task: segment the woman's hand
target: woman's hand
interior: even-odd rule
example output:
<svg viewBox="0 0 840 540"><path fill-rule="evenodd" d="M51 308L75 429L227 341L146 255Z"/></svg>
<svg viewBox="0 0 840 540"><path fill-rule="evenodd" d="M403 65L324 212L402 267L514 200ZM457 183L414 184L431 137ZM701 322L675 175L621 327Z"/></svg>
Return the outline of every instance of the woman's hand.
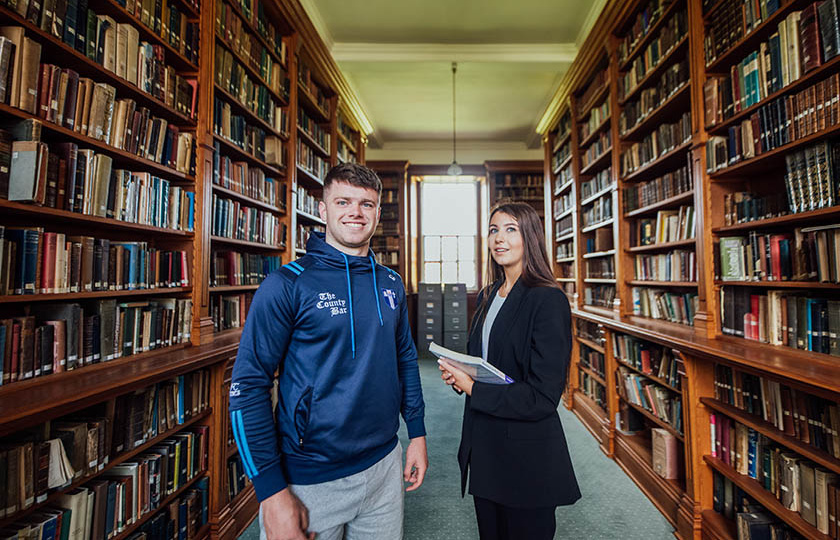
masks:
<svg viewBox="0 0 840 540"><path fill-rule="evenodd" d="M469 375L446 361L446 360L442 358L438 360L442 380L447 384L454 387L457 391L459 390L464 392L468 395L471 395L473 387L474 381Z"/></svg>

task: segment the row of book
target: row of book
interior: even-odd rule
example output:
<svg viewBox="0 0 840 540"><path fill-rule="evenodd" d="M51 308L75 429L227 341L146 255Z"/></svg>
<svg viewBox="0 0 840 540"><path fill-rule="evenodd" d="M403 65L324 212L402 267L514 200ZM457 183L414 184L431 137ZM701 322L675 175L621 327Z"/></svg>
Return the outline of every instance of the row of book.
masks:
<svg viewBox="0 0 840 540"><path fill-rule="evenodd" d="M595 403L606 415L607 409L607 402L606 387L584 370L578 370L579 378L578 388L581 392Z"/></svg>
<svg viewBox="0 0 840 540"><path fill-rule="evenodd" d="M654 376L665 382L674 389L680 391L682 376L686 373L682 361L673 355L670 349L629 335L612 332L612 338L613 354L618 361L624 363L645 374Z"/></svg>
<svg viewBox="0 0 840 540"><path fill-rule="evenodd" d="M259 285L266 276L282 266L280 256L236 252L232 251L215 251L213 255L213 264L211 268L210 287L225 286Z"/></svg>
<svg viewBox="0 0 840 540"><path fill-rule="evenodd" d="M303 107L299 107L297 120L299 128L312 138L320 147L329 153L331 138L329 131L308 115Z"/></svg>
<svg viewBox="0 0 840 540"><path fill-rule="evenodd" d="M795 94L778 98L760 107L738 125L730 126L726 136L711 136L706 144L707 172L713 173L728 166L763 154L802 138L810 136L840 123L840 101L834 98L837 94L840 87L840 73Z"/></svg>
<svg viewBox="0 0 840 540"><path fill-rule="evenodd" d="M299 59L298 64L298 80L299 86L315 103L324 115L328 118L330 109L329 98L326 92L316 80L309 63L303 59Z"/></svg>
<svg viewBox="0 0 840 540"><path fill-rule="evenodd" d="M287 50L286 44L280 31L276 25L270 21L274 19L265 9L265 4L263 0L230 0L231 4L238 9L240 14L250 26L254 30L265 40L268 46L273 48L273 53L279 58L282 65L288 65ZM241 39L241 34L233 33L232 40ZM227 28L227 21L224 26Z"/></svg>
<svg viewBox="0 0 840 540"><path fill-rule="evenodd" d="M589 226L604 222L612 218L612 191L596 199L584 208L581 215L581 223L584 228Z"/></svg>
<svg viewBox="0 0 840 540"><path fill-rule="evenodd" d="M612 167L608 167L593 175L591 179L582 181L580 185L581 200L585 200L605 190L609 187L614 185L612 177Z"/></svg>
<svg viewBox="0 0 840 540"><path fill-rule="evenodd" d="M306 250L306 243L309 237L310 232L318 232L325 233L325 227L321 225L310 224L306 224L298 222L297 227L297 233L295 237L295 250ZM384 224L380 222L374 235L380 235L385 234L384 228Z"/></svg>
<svg viewBox="0 0 840 540"><path fill-rule="evenodd" d="M571 115L569 111L566 111L557 122L556 129L554 135L555 146L553 150L556 152L561 141L563 141L567 136L571 134L572 126Z"/></svg>
<svg viewBox="0 0 840 540"><path fill-rule="evenodd" d="M296 209L302 212L304 212L312 216L319 216L319 202L320 198L312 193L305 187L299 184L297 187L296 205Z"/></svg>
<svg viewBox="0 0 840 540"><path fill-rule="evenodd" d="M724 0L706 20L707 30L704 40L705 61L707 66L721 56L733 46L744 36L749 33L770 16L778 10L781 4L780 0Z"/></svg>
<svg viewBox="0 0 840 540"><path fill-rule="evenodd" d="M346 121L344 114L341 113L337 115L337 131L345 137L348 141L353 142L357 133ZM348 151L353 153L357 152L355 147L348 147Z"/></svg>
<svg viewBox="0 0 840 540"><path fill-rule="evenodd" d="M611 137L611 133L610 129L605 131L601 132L597 139L586 148L586 151L581 154L581 167L586 168L601 157L612 148Z"/></svg>
<svg viewBox="0 0 840 540"><path fill-rule="evenodd" d="M594 229L594 235L590 236L584 238L586 251L587 254L597 252L607 252L614 249L613 236L613 232L612 228L605 227Z"/></svg>
<svg viewBox="0 0 840 540"><path fill-rule="evenodd" d="M591 102L595 95L602 91L605 87L609 85L609 69L603 69L596 72L588 83L586 88L580 95L576 101L577 107L576 115L580 117L584 116L588 111L587 107L591 107Z"/></svg>
<svg viewBox="0 0 840 540"><path fill-rule="evenodd" d="M619 116L619 130L622 136L633 129L672 97L688 85L689 72L687 66L683 69L679 69L682 65L676 64L677 69L671 69L662 74L657 84L646 88L641 91L638 99L626 103Z"/></svg>
<svg viewBox="0 0 840 540"><path fill-rule="evenodd" d="M495 184L497 188L502 187L541 187L544 182L544 178L542 174L497 174L495 177Z"/></svg>
<svg viewBox="0 0 840 540"><path fill-rule="evenodd" d="M6 228L0 224L0 295L47 294L60 294L97 291L135 290L189 286L190 278L186 252L162 250L150 246L145 242L118 242L87 236L68 236L63 233L47 232L40 228Z"/></svg>
<svg viewBox="0 0 840 540"><path fill-rule="evenodd" d="M555 254L556 262L560 263L561 260L568 259L575 256L574 243L574 239L569 239L569 240L556 244L555 249ZM564 261L565 263L573 264L577 261ZM564 268L560 266L559 271L564 271ZM560 276L563 277L571 277L569 276Z"/></svg>
<svg viewBox="0 0 840 540"><path fill-rule="evenodd" d="M222 100L218 96L214 98L214 134L241 149L246 153L271 166L286 167L286 153L283 147L283 141L278 137L266 133L262 128L252 125L247 117L233 114L230 104Z"/></svg>
<svg viewBox="0 0 840 540"><path fill-rule="evenodd" d="M793 233L762 234L752 230L748 236L721 237L719 244L720 262L720 279L724 281L816 281L826 283L840 283L840 230L838 224L806 228L796 228Z"/></svg>
<svg viewBox="0 0 840 540"><path fill-rule="evenodd" d="M715 395L716 399L760 418L772 425L781 432L823 451L836 458L840 458L840 409L837 401L829 400L765 377L741 371L722 364L716 364L714 377Z"/></svg>
<svg viewBox="0 0 840 540"><path fill-rule="evenodd" d="M785 184L788 197L788 205L791 212L796 213L831 207L836 205L840 199L840 143L823 141L798 152L786 154Z"/></svg>
<svg viewBox="0 0 840 540"><path fill-rule="evenodd" d="M774 540L795 540L801 537L773 514L752 499L728 478L717 471L713 471L713 510L726 518L734 521L737 533L737 540L758 540L770 538Z"/></svg>
<svg viewBox="0 0 840 540"><path fill-rule="evenodd" d="M580 358L579 363L584 366L593 371L601 377L605 379L606 367L605 355L592 349L588 346L584 344L580 344Z"/></svg>
<svg viewBox="0 0 840 540"><path fill-rule="evenodd" d="M553 213L555 217L569 210L573 207L575 203L573 193L570 191L556 197L553 202Z"/></svg>
<svg viewBox="0 0 840 540"><path fill-rule="evenodd" d="M650 42L642 53L633 61L628 70L619 77L618 84L619 99L623 100L627 96L632 93L648 74L658 67L677 45L685 41L688 29L688 19L686 10L682 9L674 13L666 23L660 27L658 37Z"/></svg>
<svg viewBox="0 0 840 540"><path fill-rule="evenodd" d="M117 303L116 299L97 300L84 307L75 303L29 306L29 315L0 320L0 358L4 384L73 369L182 343L189 342L192 304L189 299L158 298L150 300Z"/></svg>
<svg viewBox="0 0 840 540"><path fill-rule="evenodd" d="M306 143L302 138L297 138L297 148L296 161L297 165L317 178L322 182L330 168L330 164L329 160L323 158L316 150Z"/></svg>
<svg viewBox="0 0 840 540"><path fill-rule="evenodd" d="M130 14L135 16L141 23L160 37L194 65L198 65L199 49L199 24L192 20L192 15L187 11L183 11L177 4L164 2L160 0L117 0L118 4L124 8ZM77 0L81 5L85 0ZM68 0L69 4L73 0ZM57 4L61 1L56 0Z"/></svg>
<svg viewBox="0 0 840 540"><path fill-rule="evenodd" d="M724 193L724 225L728 226L753 221L768 219L785 215L790 213L788 197L785 193L780 192L763 195L753 192L738 191Z"/></svg>
<svg viewBox="0 0 840 540"><path fill-rule="evenodd" d="M227 44L239 58L245 59L248 63L259 75L263 82L273 91L288 100L290 81L283 65L275 61L271 51L263 45L258 37L243 28L243 20L237 15L236 10L223 0L216 0L216 12L215 30L216 36Z"/></svg>
<svg viewBox="0 0 840 540"><path fill-rule="evenodd" d="M238 201L224 198L214 194L212 199L213 217L212 235L220 237L259 243L267 246L278 247L280 239L280 221L278 216L266 211L244 205Z"/></svg>
<svg viewBox="0 0 840 540"><path fill-rule="evenodd" d="M277 133L288 133L288 117L281 103L276 101L269 88L260 82L256 82L250 77L242 64L226 49L217 43L215 57L215 83L230 95L241 106L271 126Z"/></svg>
<svg viewBox="0 0 840 540"><path fill-rule="evenodd" d="M803 74L800 22L802 12L796 11L791 13L777 25L777 31L772 34L767 41L760 42L759 49L748 54L738 63L729 68L730 73L725 76L715 76L708 78L704 84L705 120L707 126L713 126L727 119L745 109L764 100L768 96L786 87L800 78Z"/></svg>
<svg viewBox="0 0 840 540"><path fill-rule="evenodd" d="M337 158L340 163L358 163L358 158L349 145L345 144L345 142L341 139L337 139Z"/></svg>
<svg viewBox="0 0 840 540"><path fill-rule="evenodd" d="M762 434L720 413L713 413L710 419L712 438L712 455L731 467L738 473L754 480L777 499L785 509L798 513L809 524L825 535L829 535L829 515L835 515L840 506L838 499L838 475L805 459L787 448L779 445ZM837 538L836 518L830 538Z"/></svg>
<svg viewBox="0 0 840 540"><path fill-rule="evenodd" d="M561 164L568 160L571 156L571 139L559 148L553 153L552 160L552 170L557 171Z"/></svg>
<svg viewBox="0 0 840 540"><path fill-rule="evenodd" d="M376 263L386 266L397 266L399 263L400 254L399 251L389 251L385 252L381 251L376 251L375 253Z"/></svg>
<svg viewBox="0 0 840 540"><path fill-rule="evenodd" d="M698 310L699 296L694 292L677 293L660 289L645 287L633 287L631 291L632 296L633 314L649 318L693 326L694 317Z"/></svg>
<svg viewBox="0 0 840 540"><path fill-rule="evenodd" d="M635 221L635 227L630 227L630 241L633 246L645 246L694 239L696 234L696 215L695 206L680 206L678 210L658 210L655 218L641 218Z"/></svg>
<svg viewBox="0 0 840 540"><path fill-rule="evenodd" d="M673 428L677 432L682 433L683 428L681 395L668 388L656 383L650 379L636 373L623 366L618 366L616 373L616 383L619 394L623 399L646 410Z"/></svg>
<svg viewBox="0 0 840 540"><path fill-rule="evenodd" d="M585 274L587 278L596 279L615 279L615 261L613 257L603 257L601 258L587 259L585 262Z"/></svg>
<svg viewBox="0 0 840 540"><path fill-rule="evenodd" d="M167 180L149 173L115 169L111 156L96 153L92 150L80 149L73 143L46 144L38 141L17 141L11 144L11 159L9 163L8 199L88 215L174 230L189 231L194 230L195 193L179 186L174 186ZM2 154L3 143L0 139L0 163L4 162Z"/></svg>
<svg viewBox="0 0 840 540"><path fill-rule="evenodd" d="M508 199L524 201L539 202L543 202L543 190L541 186L533 187L500 187L496 186L496 200L504 199ZM538 213L541 213L538 208Z"/></svg>
<svg viewBox="0 0 840 540"><path fill-rule="evenodd" d="M665 123L661 124L641 141L634 143L622 151L620 163L621 167L620 171L621 176L626 176L649 164L668 152L685 143L691 138L691 113L688 111L681 115L678 121L672 124Z"/></svg>
<svg viewBox="0 0 840 540"><path fill-rule="evenodd" d="M591 108L586 122L581 123L579 129L580 139L585 140L600 127L610 116L610 103L609 99L605 99L601 105Z"/></svg>
<svg viewBox="0 0 840 540"><path fill-rule="evenodd" d="M566 235L570 233L574 230L574 215L568 215L556 221L555 226L555 239L559 238Z"/></svg>
<svg viewBox="0 0 840 540"><path fill-rule="evenodd" d="M648 255L639 254L635 256L634 265L634 279L644 281L697 282L697 262L694 250L682 250L678 249L663 253Z"/></svg>
<svg viewBox="0 0 840 540"><path fill-rule="evenodd" d="M627 32L618 44L618 53L619 61L623 63L631 52L635 49L639 41L646 37L652 26L658 22L662 14L666 10L673 0L647 0L641 7L636 14L630 27Z"/></svg>
<svg viewBox="0 0 840 540"><path fill-rule="evenodd" d="M667 173L654 179L630 185L623 189L624 212L628 213L646 207L687 192L693 190L693 181L690 170L686 165L674 171Z"/></svg>
<svg viewBox="0 0 840 540"><path fill-rule="evenodd" d="M583 319L576 319L577 324L575 329L576 335L599 345L603 346L605 341L603 327L597 323Z"/></svg>
<svg viewBox="0 0 840 540"><path fill-rule="evenodd" d="M227 460L228 483L228 491L227 495L229 501L233 501L237 495L241 492L250 484L250 480L247 476L239 454L237 454Z"/></svg>
<svg viewBox="0 0 840 540"><path fill-rule="evenodd" d="M251 166L247 162L235 161L221 153L220 143L216 140L214 152L214 183L224 188L241 194L253 199L267 204L284 211L286 207L287 186L285 181L267 175L262 168Z"/></svg>
<svg viewBox="0 0 840 540"><path fill-rule="evenodd" d="M210 315L213 321L214 331L217 332L230 329L243 327L248 310L254 294L252 291L246 293L227 295L212 295L210 301Z"/></svg>
<svg viewBox="0 0 840 540"><path fill-rule="evenodd" d="M756 341L821 353L840 356L840 343L837 339L837 333L840 328L840 301L817 297L806 296L802 294L783 290L771 290L760 294L748 288L726 286L721 288L721 329L723 333Z"/></svg>
<svg viewBox="0 0 840 540"><path fill-rule="evenodd" d="M584 304L587 305L612 309L616 294L616 287L613 285L592 285L584 287Z"/></svg>

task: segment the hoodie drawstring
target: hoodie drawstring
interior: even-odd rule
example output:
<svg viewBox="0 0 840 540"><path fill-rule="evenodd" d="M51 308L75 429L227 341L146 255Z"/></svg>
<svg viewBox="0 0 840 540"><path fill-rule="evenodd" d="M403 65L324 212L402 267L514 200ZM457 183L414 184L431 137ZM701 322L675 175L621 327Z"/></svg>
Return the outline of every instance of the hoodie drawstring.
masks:
<svg viewBox="0 0 840 540"><path fill-rule="evenodd" d="M376 270L375 261L372 255L370 257L372 272L373 277L374 291L376 298L377 307L380 325L380 326L384 326L378 289L376 278Z"/></svg>
<svg viewBox="0 0 840 540"><path fill-rule="evenodd" d="M355 358L355 330L354 326L353 303L351 285L349 267L349 263L347 257L344 253L340 253L344 259L346 272L348 293L350 315L351 331L351 348L354 360Z"/></svg>

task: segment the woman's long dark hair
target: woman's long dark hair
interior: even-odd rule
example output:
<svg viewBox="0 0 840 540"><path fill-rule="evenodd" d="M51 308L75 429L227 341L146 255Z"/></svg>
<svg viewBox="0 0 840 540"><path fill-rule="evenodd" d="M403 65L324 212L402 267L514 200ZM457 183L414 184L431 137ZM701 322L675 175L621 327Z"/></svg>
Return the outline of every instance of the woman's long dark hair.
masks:
<svg viewBox="0 0 840 540"><path fill-rule="evenodd" d="M523 249L522 272L519 279L527 287L543 286L548 287L558 287L550 265L545 245L545 237L542 223L539 216L531 206L525 203L510 201L502 201L491 208L489 220L496 214L501 212L511 216L516 220L523 240ZM488 260L488 267L485 273L485 282L482 292L482 302L477 308L474 318L475 322L482 321L488 305L494 283L505 277L503 267L496 262L491 255Z"/></svg>

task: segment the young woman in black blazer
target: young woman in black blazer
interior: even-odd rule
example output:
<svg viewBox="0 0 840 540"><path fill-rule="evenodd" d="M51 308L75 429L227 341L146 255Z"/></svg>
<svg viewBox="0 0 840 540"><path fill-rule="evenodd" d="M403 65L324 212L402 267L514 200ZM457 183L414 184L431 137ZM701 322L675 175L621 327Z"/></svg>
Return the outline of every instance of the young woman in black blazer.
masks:
<svg viewBox="0 0 840 540"><path fill-rule="evenodd" d="M557 409L565 387L571 347L571 323L570 308L565 295L557 286L546 255L542 225L536 212L527 204L514 202L498 205L491 211L488 244L491 253L490 270L491 283L479 293L477 310L471 325L468 346L469 355L483 357L514 380L512 384L497 385L472 381L471 377L442 359L440 365L443 380L457 391L466 393L461 442L458 454L463 495L469 471L469 491L473 496L481 540L549 540L555 536L555 507L572 504L581 497Z"/></svg>

